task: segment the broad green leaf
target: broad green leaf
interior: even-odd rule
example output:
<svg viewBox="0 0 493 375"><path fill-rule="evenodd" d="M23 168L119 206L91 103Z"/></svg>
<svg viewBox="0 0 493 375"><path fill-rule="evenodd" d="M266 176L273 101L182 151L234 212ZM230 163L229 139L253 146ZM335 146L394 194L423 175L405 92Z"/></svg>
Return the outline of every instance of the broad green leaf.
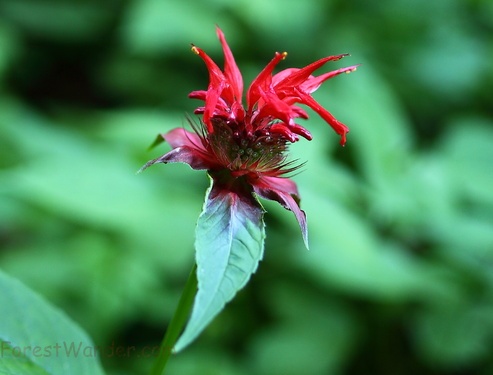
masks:
<svg viewBox="0 0 493 375"><path fill-rule="evenodd" d="M258 201L248 193L244 193L223 189L213 182L207 194L203 211L199 218L196 230L196 251L198 290L190 319L182 335L178 340L174 349L178 351L190 344L234 296L248 281L251 275L256 269L263 255L265 233L263 219L263 209Z"/></svg>
<svg viewBox="0 0 493 375"><path fill-rule="evenodd" d="M50 305L39 296L16 280L0 272L0 293L2 297L0 304L0 359L0 373L4 374L81 375L94 375L103 374L98 359L99 351L84 332L60 311Z"/></svg>

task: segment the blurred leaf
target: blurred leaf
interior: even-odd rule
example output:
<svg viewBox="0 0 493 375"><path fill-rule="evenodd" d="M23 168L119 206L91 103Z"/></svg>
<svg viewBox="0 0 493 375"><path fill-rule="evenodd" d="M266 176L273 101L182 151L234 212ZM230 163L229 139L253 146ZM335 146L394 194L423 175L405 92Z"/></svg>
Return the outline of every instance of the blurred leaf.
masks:
<svg viewBox="0 0 493 375"><path fill-rule="evenodd" d="M409 164L409 151L414 142L414 138L410 131L410 127L400 103L391 89L373 69L371 63L364 63L356 72L340 77L331 81L333 91L337 91L337 95L331 95L321 98L320 102L333 110L334 115L350 127L350 131L346 147L356 155L356 165L359 170L371 184L378 186L385 184L387 179L398 177L403 168ZM318 93L320 96L323 91L323 87Z"/></svg>
<svg viewBox="0 0 493 375"><path fill-rule="evenodd" d="M15 151L14 165L0 171L2 210L0 220L7 223L0 233L8 239L1 254L4 266L27 283L39 286L46 295L60 303L71 301L65 310L84 324L98 340L104 340L129 319L144 319L162 322L163 316L170 317L173 305L168 300L175 297L168 289L168 281L185 273L193 256L193 228L200 210L202 185L171 183L167 182L188 171L184 167L163 169L159 168L140 175L135 174L143 162L129 160L129 150L137 148L121 133L115 132L115 137L123 141L118 147L103 136L105 132L102 128L97 142L87 137L75 136L65 128L56 125L11 101L0 113L0 120L5 120L0 132L7 135ZM141 126L149 123L152 116L128 116L127 121ZM152 130L146 135L140 135L143 151L156 132ZM87 309L98 311L88 315ZM103 303L106 309L98 309ZM132 138L136 132L129 132Z"/></svg>
<svg viewBox="0 0 493 375"><path fill-rule="evenodd" d="M331 5L318 0L307 2L296 0L274 0L267 2L259 0L241 0L227 3L234 12L236 16L246 23L255 31L258 44L272 49L272 52L286 50L291 51L295 48L300 52L308 49L310 43L306 43L306 38L316 32L316 27L323 23L322 15L328 13L322 12L320 8ZM285 27L288 23L291 27Z"/></svg>
<svg viewBox="0 0 493 375"><path fill-rule="evenodd" d="M326 374L336 366L341 354L329 339L334 337L328 326L321 326L319 322L306 322L301 316L299 321L294 324L282 325L276 328L265 330L255 341L252 365L255 374L276 375L293 375L302 373L319 374Z"/></svg>
<svg viewBox="0 0 493 375"><path fill-rule="evenodd" d="M0 364L0 372L11 374L72 374L76 375L80 374L95 375L103 373L98 361L97 349L87 336L71 321L61 312L49 305L37 295L14 279L0 272L0 288L3 301L0 305L0 337L2 353Z"/></svg>
<svg viewBox="0 0 493 375"><path fill-rule="evenodd" d="M428 363L444 368L455 369L475 362L490 355L490 343L493 336L493 305L484 300L478 303L470 305L465 304L440 306L424 311L415 318L413 333L419 353Z"/></svg>
<svg viewBox="0 0 493 375"><path fill-rule="evenodd" d="M17 34L16 30L6 23L0 21L0 83L2 82L4 74L19 52L20 48L20 41Z"/></svg>
<svg viewBox="0 0 493 375"><path fill-rule="evenodd" d="M300 189L301 198L303 206L304 192L305 185L309 189L315 191L319 196L330 197L342 204L349 206L355 205L356 201L360 199L363 187L357 176L350 170L336 160L326 157L336 150L347 156L351 151L346 147L342 148L339 144L338 137L326 123L315 117L309 120L309 129L313 136L313 140L309 142L303 140L294 144L290 147L290 159L305 163L300 173L293 177Z"/></svg>
<svg viewBox="0 0 493 375"><path fill-rule="evenodd" d="M493 155L493 149L491 146L493 142L493 123L490 119L473 117L466 117L464 118L458 118L451 122L449 126L450 130L442 142L443 155L447 163L448 172L455 180L455 188L461 189L471 201L479 204L484 207L483 202L492 207L493 203Z"/></svg>
<svg viewBox="0 0 493 375"><path fill-rule="evenodd" d="M200 347L198 348L191 348L172 358L167 366L166 374L193 375L243 375L250 374L244 370L242 365L237 358L232 358L225 350L218 350L218 347Z"/></svg>
<svg viewBox="0 0 493 375"><path fill-rule="evenodd" d="M262 329L261 333L254 338L250 345L250 351L251 359L250 363L251 373L260 374L280 374L284 375L305 373L314 374L335 374L340 372L346 357L351 353L359 330L359 326L351 312L342 306L336 304L324 295L320 295L311 290L307 290L305 285L297 284L293 281L283 281L278 279L263 287L261 292L268 305L270 311L274 313L276 318L272 326Z"/></svg>
<svg viewBox="0 0 493 375"><path fill-rule="evenodd" d="M187 189L191 193L183 195L184 187L166 183L160 178L160 184L151 184L148 176L158 173L163 174L162 170L136 175L141 163L130 161L125 149L111 148L107 142L99 145L89 143L87 139L72 136L67 131L46 126L45 121L22 108L11 105L2 115L8 119L7 123L10 128L9 134L18 149L22 150L23 163L0 174L0 178L3 182L3 190L10 195L47 209L56 214L101 230L117 231L122 235L145 246L160 264L165 264L170 270L174 269L180 264L187 267L191 252L175 251L178 244L181 249L191 249L193 245L193 227L200 208L199 192L191 186ZM168 257L163 257L162 228L175 228L168 244ZM177 199L165 200L159 198L164 194ZM23 122L23 128L17 128L14 124ZM143 149L149 144L142 142ZM167 216L165 212L175 212ZM151 139L156 135L153 131Z"/></svg>
<svg viewBox="0 0 493 375"><path fill-rule="evenodd" d="M406 61L406 67L409 72L413 72L413 78L422 85L423 89L433 92L439 96L444 95L463 102L484 76L489 66L484 56L487 41L482 41L466 27L464 27L464 22L457 13L449 11L448 13L456 13L444 18L449 22L442 22L439 27L431 29L427 38L427 43L423 43L409 55ZM447 11L439 10L440 14L444 15ZM453 2L442 2L442 4L453 4Z"/></svg>
<svg viewBox="0 0 493 375"><path fill-rule="evenodd" d="M434 298L438 295L455 293L453 285L446 285L434 276L426 266L404 252L402 248L391 242L381 241L363 219L355 215L324 197L305 188L303 201L307 216L311 239L311 249L310 253L297 252L292 260L301 267L305 273L319 282L323 285L338 286L348 291L360 293L377 298L397 301L419 296L423 298Z"/></svg>
<svg viewBox="0 0 493 375"><path fill-rule="evenodd" d="M72 41L92 38L102 30L112 14L111 8L102 7L95 1L78 1L74 2L70 1L44 0L8 0L0 2L0 11L4 13L4 17L29 33L36 35L36 37L43 36L54 39ZM108 5L112 3L107 2Z"/></svg>
<svg viewBox="0 0 493 375"><path fill-rule="evenodd" d="M125 46L131 51L147 55L153 55L172 52L174 48L185 49L192 43L198 45L209 53L220 50L220 46L214 34L215 13L218 9L212 4L207 4L197 1L183 2L181 1L142 0L134 2L128 9L122 30L122 38ZM211 28L209 33L203 32L206 27Z"/></svg>

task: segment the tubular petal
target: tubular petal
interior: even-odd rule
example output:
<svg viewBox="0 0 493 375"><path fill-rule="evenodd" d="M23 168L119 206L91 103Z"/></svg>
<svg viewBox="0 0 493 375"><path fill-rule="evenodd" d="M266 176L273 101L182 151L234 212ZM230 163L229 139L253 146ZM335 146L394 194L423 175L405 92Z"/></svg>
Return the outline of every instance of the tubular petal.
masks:
<svg viewBox="0 0 493 375"><path fill-rule="evenodd" d="M274 134L279 134L283 136L288 140L293 143L299 140L296 134L289 129L286 125L278 123L277 123L270 126L269 131Z"/></svg>
<svg viewBox="0 0 493 375"><path fill-rule="evenodd" d="M274 57L252 82L248 90L247 95L247 106L249 110L252 108L259 99L261 95L261 90L266 91L270 85L272 81L272 73L276 65L287 56L286 52L282 53L276 52Z"/></svg>
<svg viewBox="0 0 493 375"><path fill-rule="evenodd" d="M340 74L345 73L349 73L355 71L359 64L354 66L346 67L329 72L316 77L310 78L304 83L300 85L300 88L307 93L311 93L317 90L323 82Z"/></svg>
<svg viewBox="0 0 493 375"><path fill-rule="evenodd" d="M330 56L320 59L309 65L289 75L278 83L276 86L276 89L281 90L285 88L290 88L301 85L303 83L308 79L313 72L322 66L326 63L330 61L334 61L339 60L348 54L341 54L343 55Z"/></svg>
<svg viewBox="0 0 493 375"><path fill-rule="evenodd" d="M203 147L201 138L196 133L190 132L182 128L176 128L166 133L161 135L167 143L173 148L184 146L188 146L188 147L200 149L201 151L205 151L205 148Z"/></svg>
<svg viewBox="0 0 493 375"><path fill-rule="evenodd" d="M232 90L234 94L234 101L241 103L243 92L243 81L241 73L235 61L234 57L222 31L219 27L216 27L216 31L219 39L222 45L224 56L225 62L224 69L224 73L231 86Z"/></svg>
<svg viewBox="0 0 493 375"><path fill-rule="evenodd" d="M333 115L324 108L309 95L298 89L296 89L301 99L301 103L305 104L311 108L329 124L341 137L340 145L344 145L346 140L346 133L349 132L349 128L345 125L337 120Z"/></svg>
<svg viewBox="0 0 493 375"><path fill-rule="evenodd" d="M193 45L192 51L201 57L205 63L207 68L209 72L210 83L214 86L218 84L218 82L225 80L225 76L215 62L200 48Z"/></svg>
<svg viewBox="0 0 493 375"><path fill-rule="evenodd" d="M209 133L213 133L213 127L211 122L211 118L212 118L216 109L217 104L220 99L221 95L225 85L225 81L221 81L216 87L210 85L207 93L205 104L205 110L203 116L203 121L206 125Z"/></svg>

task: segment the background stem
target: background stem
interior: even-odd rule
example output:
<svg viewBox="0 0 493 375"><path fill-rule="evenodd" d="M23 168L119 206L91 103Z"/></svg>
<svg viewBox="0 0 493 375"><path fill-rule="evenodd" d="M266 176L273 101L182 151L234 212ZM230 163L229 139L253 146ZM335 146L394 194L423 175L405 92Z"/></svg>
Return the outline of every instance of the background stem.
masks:
<svg viewBox="0 0 493 375"><path fill-rule="evenodd" d="M178 338L189 316L197 290L196 265L195 262L181 296L176 310L167 329L160 347L159 355L149 375L163 375L168 360L172 353L172 349Z"/></svg>

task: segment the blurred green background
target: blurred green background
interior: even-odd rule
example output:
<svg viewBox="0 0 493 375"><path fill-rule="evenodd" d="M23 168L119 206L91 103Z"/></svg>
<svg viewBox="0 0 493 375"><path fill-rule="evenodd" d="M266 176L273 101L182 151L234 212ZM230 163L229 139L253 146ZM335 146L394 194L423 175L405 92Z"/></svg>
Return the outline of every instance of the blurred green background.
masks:
<svg viewBox="0 0 493 375"><path fill-rule="evenodd" d="M306 126L314 135L314 141L301 141L292 147L292 156L308 163L296 178L308 217L311 251L305 251L294 215L268 201L266 256L249 284L189 349L170 360L169 374L279 375L448 374L493 374L493 344L493 2L489 0L387 0L378 2L333 0L236 0L186 1L176 0L0 0L0 267L46 297L76 320L100 346L121 345L143 347L158 344L170 319L194 259L194 227L208 182L206 176L183 165L156 166L137 176L140 165L168 150L167 146L147 152L157 133L185 125L185 115L201 103L187 99L189 91L206 88L208 75L202 61L190 51L190 42L202 47L222 66L222 54L214 30L216 23L224 30L247 84L278 50L290 52L280 67L302 66L327 55L350 52L352 56L331 65L327 69L362 63L357 72L329 80L314 96L351 129L346 147L339 147L339 137L312 112ZM153 360L132 354L129 358L101 358L108 374L145 374Z"/></svg>

